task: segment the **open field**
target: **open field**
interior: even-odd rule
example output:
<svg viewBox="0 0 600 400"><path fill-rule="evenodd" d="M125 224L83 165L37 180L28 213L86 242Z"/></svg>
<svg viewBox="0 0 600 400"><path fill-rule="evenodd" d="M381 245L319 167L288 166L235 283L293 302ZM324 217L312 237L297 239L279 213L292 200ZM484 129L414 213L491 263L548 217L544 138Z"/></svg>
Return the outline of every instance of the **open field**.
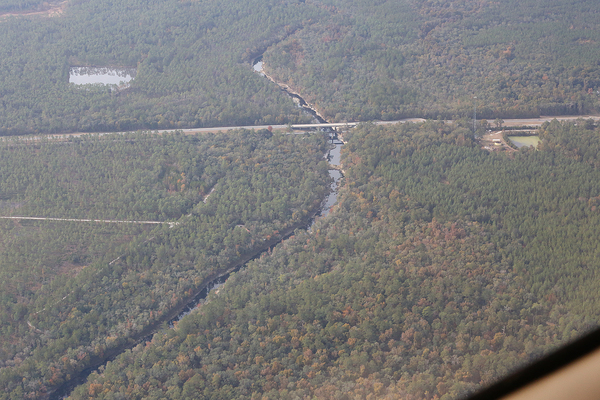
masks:
<svg viewBox="0 0 600 400"><path fill-rule="evenodd" d="M0 13L0 19L11 17L24 16L41 16L54 17L62 15L67 5L68 1L59 2L45 3L40 9L17 11L15 11Z"/></svg>

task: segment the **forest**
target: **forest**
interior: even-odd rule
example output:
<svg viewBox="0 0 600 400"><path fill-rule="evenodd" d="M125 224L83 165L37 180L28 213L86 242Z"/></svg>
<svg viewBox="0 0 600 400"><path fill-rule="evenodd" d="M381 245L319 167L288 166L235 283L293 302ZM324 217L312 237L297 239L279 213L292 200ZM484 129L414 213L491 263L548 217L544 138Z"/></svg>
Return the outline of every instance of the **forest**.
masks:
<svg viewBox="0 0 600 400"><path fill-rule="evenodd" d="M205 136L163 135L144 133L82 137L63 142L47 140L27 143L17 140L0 142L0 208L3 216L169 221L177 224L153 225L63 221L0 220L0 297L2 304L0 308L0 398L21 398L42 396L107 354L129 343L152 327L160 327L171 312L193 295L210 277L232 268L294 230L307 224L329 189L329 178L323 154L328 145L323 134L290 135L276 134L264 130Z"/></svg>
<svg viewBox="0 0 600 400"><path fill-rule="evenodd" d="M578 115L597 112L600 78L597 53L600 39L597 4L592 0L511 0L502 2L458 0L452 2L411 0L373 2L364 0L284 1L211 1L68 0L59 15L3 15L12 11L35 10L47 4L37 1L1 0L0 11L0 135L69 132L99 132L307 122L311 120L277 86L252 71L251 62L264 53L265 71L280 83L287 85L300 94L331 122L389 120L407 117L448 118L470 116L475 105L481 117L488 119L570 114ZM78 86L69 82L70 67L134 68L136 75L128 89L92 84Z"/></svg>
<svg viewBox="0 0 600 400"><path fill-rule="evenodd" d="M69 396L74 399L146 399L150 398L189 399L321 398L344 399L455 399L466 395L598 325L598 247L600 176L594 160L575 157L570 147L559 145L569 133L599 145L600 129L592 125L551 123L543 127L543 150L524 149L510 155L481 151L465 127L433 121L418 125L408 124L381 127L365 124L348 134L343 156L345 180L336 209L309 232L300 232L234 275L216 295L172 329L158 332L151 341L127 351L92 375Z"/></svg>
<svg viewBox="0 0 600 400"><path fill-rule="evenodd" d="M0 400L47 399L79 376L88 376L68 394L71 399L407 399L448 400L464 397L598 326L600 304L598 268L600 257L600 129L593 119L544 123L538 130L540 146L505 153L482 150L468 118L476 111L481 120L599 112L600 85L598 6L593 0L388 0L249 0L245 2L196 0L70 0L64 1L0 0L0 277ZM327 132L291 134L270 129L187 135L183 128L283 124L312 121L276 84L253 71L252 64L261 55L268 77L298 93L329 121L362 121L344 134L339 199L329 214L310 225L330 190ZM73 67L132 68L136 75L128 87L68 83ZM213 278L232 271L230 279L199 307L171 327L170 319ZM423 124L376 125L369 121L424 117ZM43 135L67 132L90 133L59 139ZM50 7L60 6L60 13L43 13Z"/></svg>
<svg viewBox="0 0 600 400"><path fill-rule="evenodd" d="M9 12L30 11L37 10L41 8L45 2L42 0L2 0L0 3L0 12Z"/></svg>
<svg viewBox="0 0 600 400"><path fill-rule="evenodd" d="M300 31L268 49L264 56L265 66L271 75L302 93L308 102L316 104L322 114L336 121L360 121L385 120L419 116L427 118L451 118L471 115L476 105L482 118L518 118L536 116L593 113L598 109L599 63L596 50L599 40L597 3L586 0L553 1L513 0L500 2L464 0L454 1L387 1L373 2L331 0L326 2L333 15L331 20Z"/></svg>

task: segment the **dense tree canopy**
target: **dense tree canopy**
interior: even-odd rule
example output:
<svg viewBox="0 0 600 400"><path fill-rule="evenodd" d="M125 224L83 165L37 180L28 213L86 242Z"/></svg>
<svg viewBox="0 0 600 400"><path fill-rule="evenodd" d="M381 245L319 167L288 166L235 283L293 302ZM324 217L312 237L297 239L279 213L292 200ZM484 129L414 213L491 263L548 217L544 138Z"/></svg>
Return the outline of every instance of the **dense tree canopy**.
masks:
<svg viewBox="0 0 600 400"><path fill-rule="evenodd" d="M19 398L24 394L38 396L55 387L108 354L148 334L195 294L210 277L232 268L306 223L318 209L330 183L323 157L326 143L322 135L274 135L266 130L260 132L240 131L229 134L189 137L179 134L165 136L138 134L80 138L65 142L46 142L26 144L21 141L4 142L0 147L1 166L0 207L4 215L75 218L168 221L174 224L155 225L65 221L0 220L0 302L0 357L0 398Z"/></svg>
<svg viewBox="0 0 600 400"><path fill-rule="evenodd" d="M364 125L349 135L344 157L345 183L337 209L306 233L299 233L230 279L217 295L173 329L156 334L151 343L124 353L72 394L72 398L229 398L361 398L454 399L503 376L517 365L530 361L598 324L598 230L600 220L595 200L600 194L599 173L595 166L571 156L569 149L548 148L567 131L586 137L592 143L600 143L599 128L552 123L544 127L546 146L542 151L521 150L510 157L503 154L490 154L477 147L464 127L432 122L419 125L406 124L387 128Z"/></svg>
<svg viewBox="0 0 600 400"><path fill-rule="evenodd" d="M306 231L301 230L319 209L330 185L324 153L328 147L324 134L286 135L265 130L208 135L138 133L95 135L60 140L9 138L0 142L0 218L0 240L0 399L41 398L103 360L120 354L72 392L72 398L126 399L359 398L455 399L599 325L598 273L600 222L600 130L592 120L542 125L540 147L499 154L481 150L463 116L473 113L501 124L503 118L597 112L600 83L598 8L593 0L425 0L221 0L70 0L62 3L31 0L0 0L0 135L81 131L94 132L307 122L311 120L282 90L252 70L252 61L263 55L264 71L274 81L299 93L330 121L345 121L426 117L428 122L384 127L364 123L345 135L342 190L335 211ZM294 235L235 273L220 292L170 330L164 324L211 279L246 262L290 235ZM69 84L72 67L106 67L136 70L129 87Z"/></svg>
<svg viewBox="0 0 600 400"><path fill-rule="evenodd" d="M498 2L466 0L452 1L420 1L412 0L371 2L330 0L320 4L332 15L329 19L302 30L267 50L264 58L268 72L277 79L288 84L301 93L327 117L339 121L386 119L421 116L432 118L471 115L474 105L478 105L478 113L485 118L503 117L508 118L543 115L577 114L597 111L600 80L597 52L600 35L596 21L598 14L597 3L587 0L552 1L520 0Z"/></svg>
<svg viewBox="0 0 600 400"><path fill-rule="evenodd" d="M65 3L61 13L51 17L38 14L7 16L11 9L37 9L41 2L4 0L0 6L0 134L76 131L105 131L287 123L311 120L276 85L252 72L251 61L264 52L265 69L273 78L300 93L328 119L340 121L469 115L476 95L480 115L485 118L588 113L597 110L600 79L597 56L599 39L596 4L593 0L550 1L525 0L501 2L467 0L445 1L316 1L207 1L73 0ZM68 83L70 67L127 67L137 71L129 89L97 85L78 86Z"/></svg>

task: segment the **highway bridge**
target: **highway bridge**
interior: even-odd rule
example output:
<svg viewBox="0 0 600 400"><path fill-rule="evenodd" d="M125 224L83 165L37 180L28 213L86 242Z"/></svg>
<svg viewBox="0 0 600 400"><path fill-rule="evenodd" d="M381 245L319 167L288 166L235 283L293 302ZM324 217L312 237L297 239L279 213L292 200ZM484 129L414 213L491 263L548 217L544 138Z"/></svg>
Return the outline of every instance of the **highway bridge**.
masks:
<svg viewBox="0 0 600 400"><path fill-rule="evenodd" d="M339 130L343 129L354 128L359 122L349 122L345 123L328 123L306 124L293 124L289 126L295 130L311 130L325 128L331 128L335 130Z"/></svg>
<svg viewBox="0 0 600 400"><path fill-rule="evenodd" d="M297 131L314 130L324 128L331 128L338 131L357 126L361 122L346 122L342 123L326 123L304 124L272 125L261 125L241 126L198 128L158 130L149 130L145 132L165 133L177 131L181 131L186 134L192 134L206 132L224 132L239 129L258 130L270 128L277 131L286 131L293 130ZM600 116L586 115L584 116L542 116L538 118L514 119L504 119L503 126L508 127L522 127L525 129L538 127L544 123L556 119L560 121L574 121L578 119L592 119L596 121L600 121ZM0 137L0 140L14 139L27 140L39 140L43 137L50 139L56 139L61 140L73 137L92 134L101 135L116 133L127 133L122 132L87 133L79 132L77 133L71 133L40 135L26 135L20 136ZM424 122L426 119L418 118L406 118L406 119L387 121L371 121L369 122L378 125L388 125L411 122L414 123ZM452 120L445 120L444 123L452 123Z"/></svg>

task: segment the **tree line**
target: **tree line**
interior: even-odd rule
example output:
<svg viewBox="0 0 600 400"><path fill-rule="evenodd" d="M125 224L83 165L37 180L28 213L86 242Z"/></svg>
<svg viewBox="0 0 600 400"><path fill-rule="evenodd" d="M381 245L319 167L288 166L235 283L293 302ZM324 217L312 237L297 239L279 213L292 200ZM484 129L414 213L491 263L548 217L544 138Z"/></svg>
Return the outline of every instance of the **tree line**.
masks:
<svg viewBox="0 0 600 400"><path fill-rule="evenodd" d="M469 135L467 126L452 126L433 121L418 125L406 124L389 127L362 125L348 135L344 153L345 183L336 210L306 233L300 233L233 276L219 293L173 328L156 334L151 342L122 355L73 393L72 398L106 399L121 395L131 398L296 398L311 397L343 399L373 395L379 398L455 399L502 377L515 368L580 335L598 324L597 257L598 212L594 200L599 194L598 169L560 149L522 150L510 157L481 150ZM577 132L595 143L600 139L599 129L554 123L545 127L548 142L560 138L562 129Z"/></svg>
<svg viewBox="0 0 600 400"><path fill-rule="evenodd" d="M0 366L1 398L40 397L86 368L94 361L125 345L146 328L163 320L177 305L197 291L208 277L230 268L282 235L306 224L329 190L330 181L323 155L328 143L321 134L291 135L273 134L266 130L192 136L142 133L73 139L67 142L48 141L25 145L21 141L3 142L0 149L4 169L14 167L14 174L2 174L1 195L3 212L26 217L31 212L64 216L142 218L177 221L177 225L154 226L46 221L0 221L1 237L0 278L3 283L1 291Z"/></svg>
<svg viewBox="0 0 600 400"><path fill-rule="evenodd" d="M292 87L330 121L390 120L404 117L449 118L471 115L475 105L481 118L512 118L564 114L583 114L597 111L600 79L595 55L600 38L593 12L595 4L591 0L545 1L541 13L539 1L511 1L502 5L464 0L447 3L408 0L379 2L353 1L303 2L250 1L242 4L229 0L219 3L168 0L148 3L135 0L115 1L70 1L62 14L56 17L20 16L4 18L0 27L0 135L81 131L95 132L307 122L311 120L275 85L251 71L251 60L264 53L265 68L276 80ZM69 68L82 66L136 69L136 75L128 88L69 84ZM5 7L35 7L34 2L5 1Z"/></svg>

